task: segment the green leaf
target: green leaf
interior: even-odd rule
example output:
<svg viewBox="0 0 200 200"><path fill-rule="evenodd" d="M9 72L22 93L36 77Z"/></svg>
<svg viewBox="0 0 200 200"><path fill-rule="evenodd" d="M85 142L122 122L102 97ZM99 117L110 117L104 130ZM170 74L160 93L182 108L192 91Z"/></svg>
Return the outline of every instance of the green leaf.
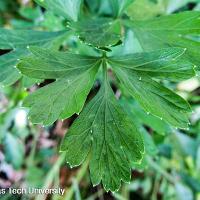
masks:
<svg viewBox="0 0 200 200"><path fill-rule="evenodd" d="M55 32L45 32L29 30L11 30L0 28L0 49L13 49L13 51L4 55L0 57L0 82L4 84L4 85L8 85L12 84L18 80L21 76L19 72L15 67L19 60L20 59L25 56L29 53L27 49L25 48L31 45L47 45L52 44L55 39L66 34L66 32L65 31Z"/></svg>
<svg viewBox="0 0 200 200"><path fill-rule="evenodd" d="M42 123L46 125L52 124L54 122L58 119L68 118L75 113L79 113L81 111L88 94L94 82L96 74L101 63L101 59L95 57L83 56L81 55L55 51L36 47L30 47L31 52L35 54L30 57L24 58L18 65L18 67L23 74L27 76L32 78L47 79L56 79L56 81L38 90L27 97L24 102L24 107L30 107L30 111L29 115L33 123Z"/></svg>
<svg viewBox="0 0 200 200"><path fill-rule="evenodd" d="M187 128L189 123L187 113L191 111L189 104L182 98L167 88L155 81L149 76L142 72L138 72L138 71L125 68L114 67L114 71L116 72L117 76L128 91L140 104L147 113L150 113L163 119L172 125L176 127Z"/></svg>
<svg viewBox="0 0 200 200"><path fill-rule="evenodd" d="M144 111L137 102L130 98L122 98L120 100L126 109L130 114L134 121L138 121L139 124L145 125L152 128L157 134L164 135L171 132L171 128L170 127L167 123L162 120L159 119L159 118L152 115L150 113L148 114L145 112Z"/></svg>
<svg viewBox="0 0 200 200"><path fill-rule="evenodd" d="M155 17L159 15L164 14L165 10L165 7L163 1L153 2L149 0L135 0L134 3L131 4L131 6L129 6L126 12L127 14L130 18L135 20L136 19L143 20Z"/></svg>
<svg viewBox="0 0 200 200"><path fill-rule="evenodd" d="M49 11L47 12L45 12L44 15L44 19L41 23L41 26L48 30L53 31L57 31L66 29L66 26L64 22L63 24L63 20L62 17L55 15L53 12Z"/></svg>
<svg viewBox="0 0 200 200"><path fill-rule="evenodd" d="M140 112L142 112L141 109L137 103L136 105L133 99L130 99L124 98L123 97L119 100L124 109L129 115L132 120L138 128L138 129L143 136L144 141L145 153L146 154L153 156L155 156L156 155L158 151L156 146L151 135L149 134L143 126L143 121L141 121L141 116L137 115L141 113L138 113ZM160 123L166 127L166 124L162 121L157 118L157 121L154 121L159 124ZM144 159L146 155L145 154L143 159ZM138 112L138 109L140 111ZM147 115L148 117L150 116L148 115ZM146 122L145 124L147 125ZM136 109L136 113L135 111Z"/></svg>
<svg viewBox="0 0 200 200"><path fill-rule="evenodd" d="M0 28L0 39L1 37L0 44L0 49L11 49L22 48L26 47L30 45L41 45L45 43L47 43L59 36L64 35L62 34L66 33L65 31L55 32L36 31L32 30L12 30Z"/></svg>
<svg viewBox="0 0 200 200"><path fill-rule="evenodd" d="M18 70L15 68L14 67L17 63L18 62L17 59L18 59L27 53L27 52L26 48L25 50L13 50L13 51L2 56L0 56L0 82L4 85L10 85L16 82L21 76Z"/></svg>
<svg viewBox="0 0 200 200"><path fill-rule="evenodd" d="M110 47L117 44L121 39L121 33L120 35L121 27L119 21L115 21L105 18L99 18L95 19L91 19L80 21L76 23L71 23L71 27L76 33L81 40L90 45L92 45L96 47Z"/></svg>
<svg viewBox="0 0 200 200"><path fill-rule="evenodd" d="M144 127L143 126L140 130L143 136L144 140L145 147L146 153L147 154L151 156L155 156L158 152L158 150L156 146L152 137L149 132L148 133Z"/></svg>
<svg viewBox="0 0 200 200"><path fill-rule="evenodd" d="M38 19L43 16L43 14L41 8L38 6L33 8L31 7L21 7L19 10L20 15L25 18L30 20L31 21L37 20Z"/></svg>
<svg viewBox="0 0 200 200"><path fill-rule="evenodd" d="M25 88L29 88L37 83L38 84L44 81L43 79L37 79L28 77L24 75L23 74L22 82L22 86Z"/></svg>
<svg viewBox="0 0 200 200"><path fill-rule="evenodd" d="M77 21L78 19L79 14L82 1L83 0L35 0L35 2L39 4L41 6L53 12L58 15L68 19L70 20Z"/></svg>
<svg viewBox="0 0 200 200"><path fill-rule="evenodd" d="M181 47L187 49L186 53L186 57L195 65L199 66L200 60L200 54L199 50L200 46L199 40L200 36L200 19L199 21L200 14L199 12L191 11L160 17L151 20L139 21L128 22L127 25L132 28L138 39L142 48L147 51L164 47Z"/></svg>
<svg viewBox="0 0 200 200"><path fill-rule="evenodd" d="M120 16L129 5L135 1L133 0L109 0L113 10L114 15L116 16Z"/></svg>
<svg viewBox="0 0 200 200"><path fill-rule="evenodd" d="M61 146L61 151L65 152L67 162L72 166L77 166L84 162L87 156L90 155L90 165L89 163L91 177L93 185L97 185L102 181L104 187L106 191L114 191L118 190L121 184L121 180L125 182L129 182L131 177L131 167L133 163L140 162L143 156L144 150L143 140L134 123L124 111L122 107L118 103L108 82L105 80L98 94L84 109L77 120L73 124L68 133L66 134Z"/></svg>
<svg viewBox="0 0 200 200"><path fill-rule="evenodd" d="M162 49L149 52L138 53L134 54L130 54L122 56L110 57L109 62L113 65L119 67L123 67L129 69L135 70L139 72L142 72L152 77L166 79L174 80L177 81L187 79L192 77L195 76L195 71L194 73L193 65L185 59L182 58L182 56L185 52L185 50L181 48L166 48Z"/></svg>

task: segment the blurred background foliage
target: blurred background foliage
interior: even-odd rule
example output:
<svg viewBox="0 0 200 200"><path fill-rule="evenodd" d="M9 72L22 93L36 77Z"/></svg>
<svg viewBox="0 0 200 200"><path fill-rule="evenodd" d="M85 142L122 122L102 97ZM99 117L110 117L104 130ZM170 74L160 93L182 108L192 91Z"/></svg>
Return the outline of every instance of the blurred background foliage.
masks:
<svg viewBox="0 0 200 200"><path fill-rule="evenodd" d="M65 188L65 196L51 195L52 196L37 195L23 195L13 196L9 194L1 195L0 199L32 199L41 200L45 199L60 200L74 199L78 200L83 199L91 200L100 199L113 199L126 200L130 199L143 200L200 200L200 81L198 77L179 83L164 81L163 84L173 89L189 101L192 107L193 111L190 117L191 124L189 130L182 130L174 129L158 118L151 115L147 115L133 99L128 97L125 90L116 81L113 76L113 88L122 105L137 123L143 134L146 146L146 154L140 165L135 166L132 172L132 180L130 184L124 184L119 192L115 193L105 193L101 186L93 187L90 182L87 166L87 163L76 169L70 169L64 161L63 155L59 154L59 145L61 140L76 117L75 115L69 119L62 121L58 121L51 126L45 127L31 124L27 117L27 110L21 108L22 101L27 95L27 94L48 83L48 81L34 80L24 77L11 86L0 86L0 188L7 188L11 187L18 188L28 187L45 188ZM16 29L30 29L55 31L65 29L68 22L50 12L47 12L30 0L0 0L0 27ZM200 0L135 0L126 11L126 15L133 19L138 19L143 20L154 17L189 10L200 10ZM85 0L84 5L84 9L85 14L90 13L106 16L112 15L112 9L108 2L103 0ZM116 54L122 50L124 54L136 52L141 50L132 32L127 30L124 45L119 46L114 48L111 54ZM70 34L65 42L63 42L62 49L89 54L93 54L97 52L77 40ZM89 96L89 100L96 93L99 87L99 82L97 81ZM1 56L8 52L0 51Z"/></svg>

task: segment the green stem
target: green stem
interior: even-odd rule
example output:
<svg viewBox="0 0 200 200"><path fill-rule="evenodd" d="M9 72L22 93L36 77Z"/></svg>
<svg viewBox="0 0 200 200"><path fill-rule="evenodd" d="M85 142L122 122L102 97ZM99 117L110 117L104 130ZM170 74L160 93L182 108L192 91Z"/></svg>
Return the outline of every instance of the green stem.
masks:
<svg viewBox="0 0 200 200"><path fill-rule="evenodd" d="M152 198L150 199L154 200L157 200L157 196L159 189L159 181L161 174L159 174L157 173L155 177L154 184L153 185Z"/></svg>
<svg viewBox="0 0 200 200"><path fill-rule="evenodd" d="M99 190L95 193L85 199L86 200L93 200L103 196L104 192L105 192L104 189L101 189Z"/></svg>
<svg viewBox="0 0 200 200"><path fill-rule="evenodd" d="M157 172L161 174L162 176L163 174L163 177L171 183L174 184L176 183L176 181L173 176L168 173L155 162L154 162L152 158L148 157L147 158L148 164Z"/></svg>
<svg viewBox="0 0 200 200"><path fill-rule="evenodd" d="M122 196L118 193L113 193L113 197L114 195L115 199L120 200L128 200Z"/></svg>
<svg viewBox="0 0 200 200"><path fill-rule="evenodd" d="M106 82L107 80L107 66L105 58L104 58L102 62L103 72L103 77Z"/></svg>
<svg viewBox="0 0 200 200"><path fill-rule="evenodd" d="M81 183L80 182L87 171L87 170L89 163L89 158L86 162L85 160L85 163L82 165L75 178L77 182L77 183ZM74 190L73 184L65 193L65 194L62 199L65 200L70 200L73 198Z"/></svg>
<svg viewBox="0 0 200 200"><path fill-rule="evenodd" d="M127 184L123 184L122 189L122 195L125 199L129 199L129 189Z"/></svg>
<svg viewBox="0 0 200 200"><path fill-rule="evenodd" d="M29 167L33 165L34 161L35 154L37 145L37 142L40 135L38 130L35 129L35 127L33 128L31 128L31 130L33 133L33 138L34 136L33 140L32 147L29 157L27 159L27 166L29 166Z"/></svg>
<svg viewBox="0 0 200 200"><path fill-rule="evenodd" d="M49 188L53 181L56 175L56 173L57 175L60 169L60 167L64 161L65 157L65 154L64 153L60 155L56 162L53 166L52 168L47 175L46 179L43 186L43 189L45 189ZM43 195L39 195L34 199L37 200L43 200L44 198L44 196Z"/></svg>

